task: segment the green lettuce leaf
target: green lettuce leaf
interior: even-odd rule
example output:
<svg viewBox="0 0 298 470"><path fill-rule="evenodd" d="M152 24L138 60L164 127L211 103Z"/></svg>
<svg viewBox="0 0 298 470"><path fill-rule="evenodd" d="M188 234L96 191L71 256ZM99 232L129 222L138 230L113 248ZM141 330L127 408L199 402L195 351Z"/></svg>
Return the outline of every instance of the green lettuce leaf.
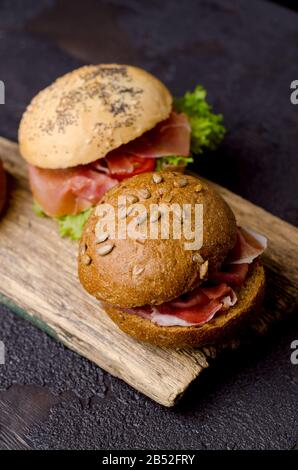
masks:
<svg viewBox="0 0 298 470"><path fill-rule="evenodd" d="M191 152L194 154L200 154L207 149L214 150L224 137L226 130L222 123L224 117L220 114L214 114L211 107L206 100L207 92L201 85L198 85L193 92L186 92L184 96L175 100L174 105L175 109L179 112L183 112L188 115L191 127Z"/></svg>
<svg viewBox="0 0 298 470"><path fill-rule="evenodd" d="M168 156L162 157L157 159L156 166L156 171L162 171L163 169L163 165L172 165L179 166L180 164L184 164L185 166L189 163L190 163L194 162L192 157L188 157L176 155L172 156Z"/></svg>
<svg viewBox="0 0 298 470"><path fill-rule="evenodd" d="M81 238L82 232L85 225L92 211L93 207L92 207L76 215L68 215L54 218L58 223L59 233L61 237L68 237L73 240L77 240ZM42 217L47 217L42 208L36 200L34 200L33 205L33 210L37 216Z"/></svg>
<svg viewBox="0 0 298 470"><path fill-rule="evenodd" d="M36 215L40 217L46 217L46 215L43 210L39 203L35 200L33 202L33 210Z"/></svg>
<svg viewBox="0 0 298 470"><path fill-rule="evenodd" d="M90 208L76 215L66 215L55 219L58 221L59 233L61 237L68 237L72 239L72 240L76 240L80 239L85 225L91 213L93 208Z"/></svg>

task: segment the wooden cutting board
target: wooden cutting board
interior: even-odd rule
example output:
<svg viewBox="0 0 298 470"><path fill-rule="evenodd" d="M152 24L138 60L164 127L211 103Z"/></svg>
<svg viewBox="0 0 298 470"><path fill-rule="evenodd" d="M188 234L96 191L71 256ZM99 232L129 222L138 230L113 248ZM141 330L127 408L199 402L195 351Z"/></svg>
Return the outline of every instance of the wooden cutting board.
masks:
<svg viewBox="0 0 298 470"><path fill-rule="evenodd" d="M29 191L25 164L19 156L17 144L0 137L0 155L6 169L12 177L12 187L9 207L5 215L0 221L0 300L22 316L28 319L73 350L89 359L113 375L121 378L135 388L164 406L173 406L190 384L208 365L209 360L219 352L213 348L189 351L173 351L140 343L127 336L118 329L99 306L96 300L90 297L81 287L78 280L76 263L77 243L59 237L56 224L53 220L36 217L32 210L32 197ZM240 224L248 226L268 236L269 246L265 258L267 268L268 284L264 311L250 328L261 332L274 320L286 315L292 310L297 299L298 283L298 270L295 261L298 251L298 230L292 226L227 190L218 186L217 188L233 209Z"/></svg>

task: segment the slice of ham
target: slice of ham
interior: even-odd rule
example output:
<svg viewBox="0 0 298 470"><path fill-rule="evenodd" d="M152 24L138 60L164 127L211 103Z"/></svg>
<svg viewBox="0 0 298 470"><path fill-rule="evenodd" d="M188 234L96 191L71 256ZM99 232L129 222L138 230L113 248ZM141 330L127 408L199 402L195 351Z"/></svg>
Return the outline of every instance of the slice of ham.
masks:
<svg viewBox="0 0 298 470"><path fill-rule="evenodd" d="M236 294L233 289L225 284L222 284L215 287L198 288L184 296L167 303L162 304L158 306L146 306L141 308L129 309L125 309L126 312L136 314L157 324L163 326L199 326L211 320L217 312L235 305L237 298Z"/></svg>
<svg viewBox="0 0 298 470"><path fill-rule="evenodd" d="M215 272L210 274L208 280L217 284L220 283L226 283L234 287L238 287L242 285L247 275L249 268L248 262L243 264L238 264L236 265L228 264L223 267L221 271Z"/></svg>
<svg viewBox="0 0 298 470"><path fill-rule="evenodd" d="M215 300L208 302L208 304L201 306L196 309L186 309L178 313L176 312L171 312L170 314L166 314L162 313L159 309L154 308L151 317L150 315L150 320L155 323L161 326L199 326L211 320L218 311L222 308L222 304Z"/></svg>
<svg viewBox="0 0 298 470"><path fill-rule="evenodd" d="M29 174L30 186L34 197L41 206L47 215L54 217L66 215L73 215L83 211L96 204L106 191L119 183L107 175L82 166L64 170L50 170L42 169L29 165Z"/></svg>
<svg viewBox="0 0 298 470"><path fill-rule="evenodd" d="M242 227L238 227L237 232L237 240L235 246L231 252L228 258L227 263L232 264L252 263L254 259L261 255L267 247L267 240L264 236L257 233L247 228Z"/></svg>
<svg viewBox="0 0 298 470"><path fill-rule="evenodd" d="M191 128L187 116L183 113L172 112L168 119L160 123L152 129L133 141L120 147L117 150L112 152L113 155L120 153L129 154L144 158L159 158L165 156L177 155L184 156L189 156L190 150L190 146Z"/></svg>
<svg viewBox="0 0 298 470"><path fill-rule="evenodd" d="M206 288L202 287L201 290L208 296L209 300L214 300L219 299L222 304L222 309L227 309L236 304L237 300L237 296L234 290L225 283L221 283L221 284L211 287Z"/></svg>
<svg viewBox="0 0 298 470"><path fill-rule="evenodd" d="M249 229L241 227L237 227L237 238L236 243L229 255L225 264L220 271L213 273L209 276L209 280L216 283L226 283L234 287L238 287L242 285L247 275L249 269L249 265L259 256L263 253L267 246L267 239L263 236Z"/></svg>
<svg viewBox="0 0 298 470"><path fill-rule="evenodd" d="M128 155L124 154L115 154L111 153L106 160L109 171L111 175L120 173L129 175L129 174L133 173L134 169L134 165L133 164L132 159L130 159Z"/></svg>

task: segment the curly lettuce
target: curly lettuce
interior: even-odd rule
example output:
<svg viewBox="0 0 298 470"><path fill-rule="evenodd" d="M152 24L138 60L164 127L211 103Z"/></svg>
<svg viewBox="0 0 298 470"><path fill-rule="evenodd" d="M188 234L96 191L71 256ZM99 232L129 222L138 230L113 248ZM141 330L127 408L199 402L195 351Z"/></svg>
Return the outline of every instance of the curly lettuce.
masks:
<svg viewBox="0 0 298 470"><path fill-rule="evenodd" d="M214 150L219 144L223 138L226 132L226 130L222 123L223 123L223 116L220 114L215 114L212 112L212 108L206 100L207 92L201 85L198 85L193 92L186 92L183 97L175 99L174 104L175 109L179 112L184 112L188 116L191 127L191 154L200 154L209 149Z"/></svg>
<svg viewBox="0 0 298 470"><path fill-rule="evenodd" d="M188 163L192 163L193 161L193 157L187 157L176 155L174 156L167 156L159 158L156 163L156 171L162 171L165 165L170 165L177 166L182 165L186 166Z"/></svg>
<svg viewBox="0 0 298 470"><path fill-rule="evenodd" d="M56 219L58 223L59 233L61 237L68 237L72 239L72 240L76 240L80 239L85 225L92 211L92 207L76 215L68 215L57 218Z"/></svg>

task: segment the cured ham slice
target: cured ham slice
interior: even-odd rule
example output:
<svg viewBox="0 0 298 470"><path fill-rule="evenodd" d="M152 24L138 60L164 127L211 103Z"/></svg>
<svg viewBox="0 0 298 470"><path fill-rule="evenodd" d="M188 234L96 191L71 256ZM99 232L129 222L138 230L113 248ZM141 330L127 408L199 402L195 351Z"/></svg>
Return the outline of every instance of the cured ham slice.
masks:
<svg viewBox="0 0 298 470"><path fill-rule="evenodd" d="M263 236L247 228L238 227L237 232L237 240L234 248L230 254L227 262L230 264L252 263L255 258L262 254L267 247L267 239Z"/></svg>
<svg viewBox="0 0 298 470"><path fill-rule="evenodd" d="M222 284L215 287L198 288L184 296L182 296L175 300L158 306L146 306L141 308L129 309L125 309L126 312L136 314L157 324L163 326L199 326L211 320L217 312L235 305L237 298L236 293L227 284Z"/></svg>
<svg viewBox="0 0 298 470"><path fill-rule="evenodd" d="M166 156L177 155L188 156L190 152L190 147L191 129L186 115L182 113L178 113L172 112L169 118L158 125L138 138L112 151L104 158L90 164L97 170L112 175L126 174L129 175L135 172L134 157L138 159L154 159Z"/></svg>
<svg viewBox="0 0 298 470"><path fill-rule="evenodd" d="M46 214L53 217L57 217L65 215L73 215L81 212L96 204L106 191L118 183L118 181L113 179L107 175L82 166L64 170L50 170L42 169L29 165L29 174L30 186L34 197L41 206Z"/></svg>
<svg viewBox="0 0 298 470"><path fill-rule="evenodd" d="M234 290L230 287L224 283L212 287L204 288L202 286L201 290L208 296L209 300L219 299L222 304L222 309L227 309L236 304L237 300L237 296Z"/></svg>
<svg viewBox="0 0 298 470"><path fill-rule="evenodd" d="M164 314L160 313L159 309L153 309L153 312L150 318L151 321L161 326L199 326L211 320L214 316L222 307L221 303L216 301L211 301L206 305L201 307L195 311L191 310L186 310L178 314L173 312L170 314Z"/></svg>
<svg viewBox="0 0 298 470"><path fill-rule="evenodd" d="M226 283L235 287L242 285L247 275L249 269L249 265L259 256L263 253L267 246L267 239L263 236L249 229L241 227L237 227L237 238L235 246L229 255L227 261L220 271L213 273L209 276L209 280L216 283Z"/></svg>
<svg viewBox="0 0 298 470"><path fill-rule="evenodd" d="M108 168L111 174L111 175L120 173L128 175L134 172L134 165L132 159L127 155L115 154L111 153L107 159L106 158Z"/></svg>
<svg viewBox="0 0 298 470"><path fill-rule="evenodd" d="M178 113L172 112L168 119L160 123L152 129L133 141L119 148L117 151L126 153L145 158L157 158L165 156L175 155L188 156L190 152L190 146L191 128L187 116L183 113ZM115 154L116 150L111 153Z"/></svg>
<svg viewBox="0 0 298 470"><path fill-rule="evenodd" d="M249 268L248 262L243 264L238 264L236 265L228 264L223 267L221 271L213 273L209 276L209 281L217 283L227 283L230 285L235 287L238 286L238 287L242 285L247 275Z"/></svg>

